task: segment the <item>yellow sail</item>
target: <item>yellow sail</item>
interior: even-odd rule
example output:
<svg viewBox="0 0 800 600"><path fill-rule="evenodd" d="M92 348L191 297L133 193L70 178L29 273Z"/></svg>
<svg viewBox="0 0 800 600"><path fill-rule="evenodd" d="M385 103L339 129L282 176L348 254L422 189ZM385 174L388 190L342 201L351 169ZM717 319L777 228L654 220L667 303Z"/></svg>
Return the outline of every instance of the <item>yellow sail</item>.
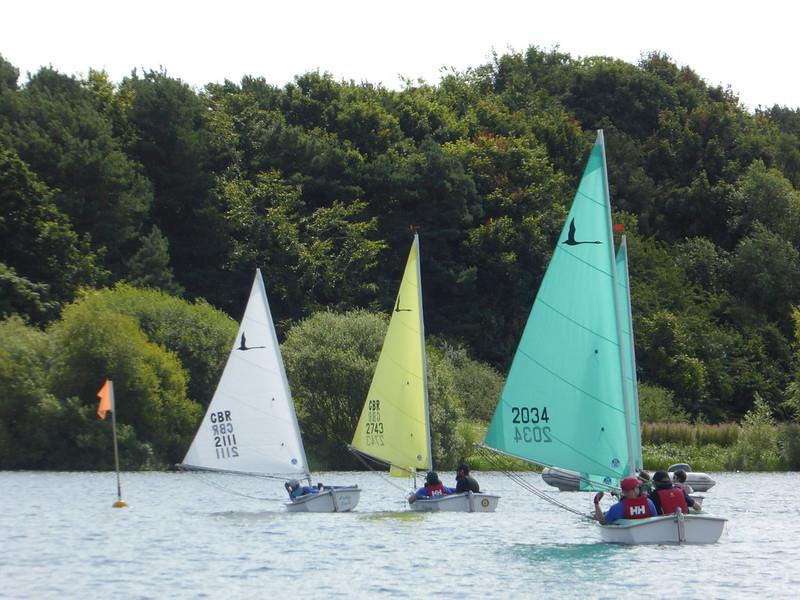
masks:
<svg viewBox="0 0 800 600"><path fill-rule="evenodd" d="M390 475L407 476L419 469L431 469L426 366L419 261L419 240L415 235L380 356L364 407L353 438L352 447L359 452L390 465Z"/></svg>

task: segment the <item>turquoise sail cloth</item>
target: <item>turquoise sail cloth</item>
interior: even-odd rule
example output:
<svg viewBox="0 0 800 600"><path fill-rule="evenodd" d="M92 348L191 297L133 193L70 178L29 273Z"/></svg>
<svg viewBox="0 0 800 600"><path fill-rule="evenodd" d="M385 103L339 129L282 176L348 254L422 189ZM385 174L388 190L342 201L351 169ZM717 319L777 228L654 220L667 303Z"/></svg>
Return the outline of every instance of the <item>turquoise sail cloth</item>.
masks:
<svg viewBox="0 0 800 600"><path fill-rule="evenodd" d="M641 445L641 432L639 412L638 387L636 380L636 368L634 340L632 322L630 292L630 282L627 255L627 243L625 237L623 237L617 254L616 263L620 304L620 319L622 330L625 361L625 372L627 391L627 396L630 407L631 429L631 435L634 464L637 469L643 469L643 461Z"/></svg>
<svg viewBox="0 0 800 600"><path fill-rule="evenodd" d="M632 450L628 440L626 413L622 336L619 319L620 305L616 285L616 268L602 131L591 153L565 224L542 282L484 441L486 445L501 452L543 465L559 467L604 478L621 479L632 472Z"/></svg>

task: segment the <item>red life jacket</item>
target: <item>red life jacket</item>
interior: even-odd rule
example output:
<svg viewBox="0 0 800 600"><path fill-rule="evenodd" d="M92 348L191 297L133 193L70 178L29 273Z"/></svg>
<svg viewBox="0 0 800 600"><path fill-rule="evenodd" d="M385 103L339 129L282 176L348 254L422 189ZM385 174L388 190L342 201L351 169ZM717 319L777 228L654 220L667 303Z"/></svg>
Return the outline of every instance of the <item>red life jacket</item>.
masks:
<svg viewBox="0 0 800 600"><path fill-rule="evenodd" d="M663 515L674 514L679 507L684 514L688 514L688 509L684 493L682 489L673 487L673 488L662 489L656 490L660 500L661 507Z"/></svg>
<svg viewBox="0 0 800 600"><path fill-rule="evenodd" d="M623 498L624 519L639 519L653 516L650 509L647 496L641 496L633 499Z"/></svg>
<svg viewBox="0 0 800 600"><path fill-rule="evenodd" d="M431 497L445 495L445 488L441 482L433 485L426 483L425 487L428 496Z"/></svg>

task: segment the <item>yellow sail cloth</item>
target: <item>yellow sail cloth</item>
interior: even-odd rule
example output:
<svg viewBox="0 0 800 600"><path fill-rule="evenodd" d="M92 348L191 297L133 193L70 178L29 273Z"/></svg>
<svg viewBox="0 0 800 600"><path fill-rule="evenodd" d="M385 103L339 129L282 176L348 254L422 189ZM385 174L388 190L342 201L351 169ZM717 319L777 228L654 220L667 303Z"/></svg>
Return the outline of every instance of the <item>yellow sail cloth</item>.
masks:
<svg viewBox="0 0 800 600"><path fill-rule="evenodd" d="M390 475L407 476L419 469L431 469L424 340L419 263L419 243L416 235L409 256L382 349L364 407L353 438L352 447L360 452L390 465Z"/></svg>

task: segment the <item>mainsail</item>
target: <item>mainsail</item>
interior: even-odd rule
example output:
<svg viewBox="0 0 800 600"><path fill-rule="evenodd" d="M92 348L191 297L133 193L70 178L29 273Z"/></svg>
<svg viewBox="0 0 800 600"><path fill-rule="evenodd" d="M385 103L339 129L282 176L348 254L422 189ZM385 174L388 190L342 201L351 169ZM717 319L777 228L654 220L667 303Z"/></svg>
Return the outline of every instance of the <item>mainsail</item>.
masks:
<svg viewBox="0 0 800 600"><path fill-rule="evenodd" d="M603 137L599 131L565 224L538 292L485 440L485 445L504 453L544 465L559 467L602 478L621 479L633 471L633 452L629 439L630 419L628 413L623 337L619 316L620 310Z"/></svg>
<svg viewBox="0 0 800 600"><path fill-rule="evenodd" d="M243 319L217 388L192 444L182 464L182 468L271 475L279 477L309 477L307 461L261 273L257 270Z"/></svg>
<svg viewBox="0 0 800 600"><path fill-rule="evenodd" d="M419 238L415 234L384 342L365 404L355 431L351 447L356 451L390 465L390 474L401 476L431 467L431 446L428 407L427 381L419 258Z"/></svg>

